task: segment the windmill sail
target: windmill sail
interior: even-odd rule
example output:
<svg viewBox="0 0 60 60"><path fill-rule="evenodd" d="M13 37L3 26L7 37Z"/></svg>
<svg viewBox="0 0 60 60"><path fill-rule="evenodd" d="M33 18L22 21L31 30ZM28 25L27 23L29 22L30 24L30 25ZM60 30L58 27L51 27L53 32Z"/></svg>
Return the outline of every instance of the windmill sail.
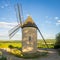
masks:
<svg viewBox="0 0 60 60"><path fill-rule="evenodd" d="M21 6L20 8L21 4L19 7L19 4L17 4L17 7L15 9L18 22L22 27L22 21L21 10Z"/></svg>
<svg viewBox="0 0 60 60"><path fill-rule="evenodd" d="M20 24L20 21L18 15L17 6L15 6L16 17L17 19L18 24Z"/></svg>
<svg viewBox="0 0 60 60"><path fill-rule="evenodd" d="M49 48L41 32L37 26L37 28L41 36L45 43L47 47L48 48Z"/></svg>
<svg viewBox="0 0 60 60"><path fill-rule="evenodd" d="M18 25L16 26L10 30L9 31L9 37L11 38L19 31L20 25Z"/></svg>
<svg viewBox="0 0 60 60"><path fill-rule="evenodd" d="M22 21L21 12L21 8L23 7L19 7L22 5L18 6L20 5L18 3L15 8L17 20L18 21L18 25L13 28L9 31L9 37L11 38L18 32L19 28L23 27L22 26Z"/></svg>

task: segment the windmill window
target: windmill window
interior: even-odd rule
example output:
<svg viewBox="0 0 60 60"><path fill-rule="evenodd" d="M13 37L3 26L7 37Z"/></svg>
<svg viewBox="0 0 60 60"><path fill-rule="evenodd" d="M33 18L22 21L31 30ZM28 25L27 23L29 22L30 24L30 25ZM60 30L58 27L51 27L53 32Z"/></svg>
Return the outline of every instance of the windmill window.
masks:
<svg viewBox="0 0 60 60"><path fill-rule="evenodd" d="M31 41L31 36L29 36L29 41Z"/></svg>

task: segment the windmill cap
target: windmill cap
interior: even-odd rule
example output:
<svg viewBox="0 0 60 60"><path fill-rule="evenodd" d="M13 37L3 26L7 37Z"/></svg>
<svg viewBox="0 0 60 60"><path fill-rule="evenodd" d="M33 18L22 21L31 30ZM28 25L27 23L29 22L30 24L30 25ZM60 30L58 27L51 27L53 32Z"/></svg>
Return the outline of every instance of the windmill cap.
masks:
<svg viewBox="0 0 60 60"><path fill-rule="evenodd" d="M35 23L31 17L32 16L28 16L28 17L24 23L23 24L22 28L27 27L33 27L37 28L37 27Z"/></svg>

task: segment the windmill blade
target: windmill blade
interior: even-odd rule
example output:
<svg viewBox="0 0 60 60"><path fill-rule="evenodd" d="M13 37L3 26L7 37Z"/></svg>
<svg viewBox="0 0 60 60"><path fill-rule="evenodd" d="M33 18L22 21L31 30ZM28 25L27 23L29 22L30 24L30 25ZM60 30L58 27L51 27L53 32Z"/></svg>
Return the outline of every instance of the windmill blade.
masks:
<svg viewBox="0 0 60 60"><path fill-rule="evenodd" d="M20 6L17 2L17 5L15 7L16 15L18 23L19 24L22 26L22 21L21 10L21 4Z"/></svg>
<svg viewBox="0 0 60 60"><path fill-rule="evenodd" d="M9 38L11 38L19 31L20 25L18 25L16 26L10 30L9 31Z"/></svg>
<svg viewBox="0 0 60 60"><path fill-rule="evenodd" d="M49 47L46 42L41 32L37 26L37 28L41 36L45 43L47 47L48 49Z"/></svg>
<svg viewBox="0 0 60 60"><path fill-rule="evenodd" d="M21 17L22 25L24 22L23 11L22 6L20 3L20 11Z"/></svg>
<svg viewBox="0 0 60 60"><path fill-rule="evenodd" d="M20 22L18 18L20 18L18 16L17 7L15 5L15 8L16 16L18 24L20 24Z"/></svg>

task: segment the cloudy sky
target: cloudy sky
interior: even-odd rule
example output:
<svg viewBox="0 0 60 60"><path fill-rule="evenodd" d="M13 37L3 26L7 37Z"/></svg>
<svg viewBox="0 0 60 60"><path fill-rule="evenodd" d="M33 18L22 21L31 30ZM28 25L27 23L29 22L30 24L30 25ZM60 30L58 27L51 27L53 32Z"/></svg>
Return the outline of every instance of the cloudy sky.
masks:
<svg viewBox="0 0 60 60"><path fill-rule="evenodd" d="M18 24L16 14L15 7L17 3L21 4L22 6L23 13L21 13L24 18L23 17L24 21L25 21L25 20L29 14L31 16L41 31L45 39L47 39L52 38L50 39L55 38L56 35L59 31L60 33L60 0L0 0L0 40L9 40L8 33L9 30ZM21 30L18 32L17 33L11 40L13 39L14 40L21 40L21 34L22 36L21 31ZM40 39L41 38L38 32L38 39Z"/></svg>

